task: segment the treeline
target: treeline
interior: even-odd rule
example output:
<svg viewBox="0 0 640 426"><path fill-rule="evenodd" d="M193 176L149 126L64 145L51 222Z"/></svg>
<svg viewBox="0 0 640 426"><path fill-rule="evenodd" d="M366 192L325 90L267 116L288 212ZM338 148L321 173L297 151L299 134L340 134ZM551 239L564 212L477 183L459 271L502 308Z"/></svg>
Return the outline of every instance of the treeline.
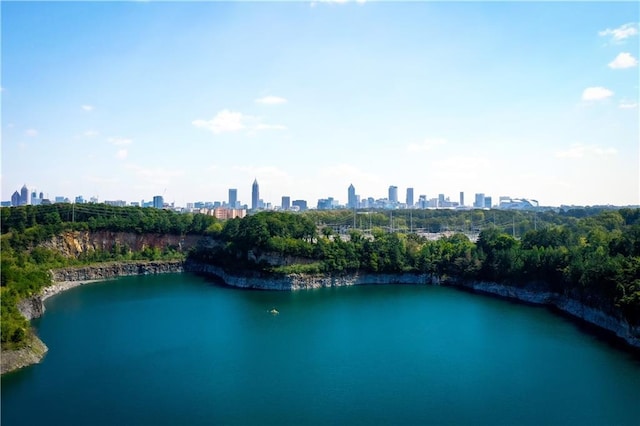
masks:
<svg viewBox="0 0 640 426"><path fill-rule="evenodd" d="M603 207L592 207L555 212L551 210L528 211L508 210L484 210L480 209L466 210L439 209L373 210L311 210L303 213L318 225L331 227L337 232L346 232L350 229L368 230L377 227L389 231L405 233L416 231L432 233L457 232L471 234L477 234L482 230L490 227L497 228L519 238L529 231L543 228L553 225L574 226L581 219L618 209Z"/></svg>
<svg viewBox="0 0 640 426"><path fill-rule="evenodd" d="M102 204L75 204L58 203L49 205L9 207L1 207L1 230L2 234L12 231L23 232L27 229L38 225L43 226L61 226L84 230L99 230L122 231L139 233L182 234L201 234L217 221L214 217L200 214L181 214L170 210L138 207L119 207Z"/></svg>
<svg viewBox="0 0 640 426"><path fill-rule="evenodd" d="M316 227L313 219L307 215L266 212L226 222L216 237L222 242L213 248L200 248L191 254L192 258L237 270L251 269L276 273L306 272L310 273L377 272L391 273L408 272L428 273L443 279L489 281L559 293L610 313L620 313L633 324L640 324L640 209L618 209L580 218L571 217L569 223L529 230L520 239L496 227L488 227L481 231L476 243L461 233L434 241L411 233L387 232L381 228L373 228L370 236L357 229L349 229L346 236L338 235L331 226ZM273 266L253 261L261 252L300 258L293 266ZM560 224L566 218L559 217Z"/></svg>

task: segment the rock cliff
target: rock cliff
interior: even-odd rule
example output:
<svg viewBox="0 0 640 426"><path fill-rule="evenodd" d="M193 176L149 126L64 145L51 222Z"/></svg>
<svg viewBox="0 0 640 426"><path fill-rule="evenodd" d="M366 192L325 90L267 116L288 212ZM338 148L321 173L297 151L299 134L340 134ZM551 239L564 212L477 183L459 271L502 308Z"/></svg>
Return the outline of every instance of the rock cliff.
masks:
<svg viewBox="0 0 640 426"><path fill-rule="evenodd" d="M165 234L139 234L128 232L96 231L67 231L50 239L42 244L43 247L59 251L63 255L67 257L75 257L80 254L98 250L105 251L110 251L115 246L128 248L133 251L141 251L147 248L159 248L172 247L178 251L185 251L192 247L195 247L202 238L201 236L189 235L184 236Z"/></svg>

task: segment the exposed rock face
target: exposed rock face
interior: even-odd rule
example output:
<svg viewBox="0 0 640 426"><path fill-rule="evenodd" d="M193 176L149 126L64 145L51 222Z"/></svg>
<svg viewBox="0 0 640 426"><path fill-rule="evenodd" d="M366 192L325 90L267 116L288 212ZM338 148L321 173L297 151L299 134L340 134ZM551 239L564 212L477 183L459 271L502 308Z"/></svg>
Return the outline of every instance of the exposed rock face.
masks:
<svg viewBox="0 0 640 426"><path fill-rule="evenodd" d="M74 257L80 254L97 250L108 251L112 250L114 246L126 247L133 251L141 251L147 248L159 248L172 247L179 251L185 251L192 247L196 246L201 236L188 235L184 236L165 234L139 234L127 232L95 231L68 231L54 237L42 244L43 247L60 251L65 257Z"/></svg>
<svg viewBox="0 0 640 426"><path fill-rule="evenodd" d="M38 363L41 361L48 349L44 343L40 339L35 336L33 336L24 348L16 350L2 350L0 358L0 374L2 374L22 368L26 366Z"/></svg>
<svg viewBox="0 0 640 426"><path fill-rule="evenodd" d="M113 262L80 267L59 269L51 271L52 277L55 282L103 280L120 276L141 275L167 273L183 272L184 261L179 260L174 261L145 261L123 262Z"/></svg>
<svg viewBox="0 0 640 426"><path fill-rule="evenodd" d="M38 296L34 296L29 298L21 300L18 304L18 309L23 316L29 321L35 318L41 317L45 310L42 297Z"/></svg>
<svg viewBox="0 0 640 426"><path fill-rule="evenodd" d="M357 285L392 284L437 284L438 280L427 274L402 273L398 274L365 274L361 273L338 275L317 275L293 274L278 276L256 273L249 273L242 275L229 274L219 267L193 262L187 262L185 269L191 272L203 273L214 276L222 280L227 284L234 287L267 290L298 290L331 287L337 287Z"/></svg>

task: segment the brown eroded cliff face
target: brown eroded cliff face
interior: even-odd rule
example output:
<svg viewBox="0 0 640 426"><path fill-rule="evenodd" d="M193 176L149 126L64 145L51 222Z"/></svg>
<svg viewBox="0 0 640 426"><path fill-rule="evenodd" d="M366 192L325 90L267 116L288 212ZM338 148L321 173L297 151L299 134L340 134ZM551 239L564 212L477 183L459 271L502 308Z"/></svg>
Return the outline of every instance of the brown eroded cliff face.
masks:
<svg viewBox="0 0 640 426"><path fill-rule="evenodd" d="M114 246L127 247L133 251L140 251L146 248L157 248L162 249L166 247L171 247L179 251L185 251L195 246L202 237L195 235L186 235L186 236L163 234L140 234L124 232L100 231L68 231L54 237L42 244L43 247L56 250L65 256L74 257L82 253L99 250L106 251L111 250Z"/></svg>

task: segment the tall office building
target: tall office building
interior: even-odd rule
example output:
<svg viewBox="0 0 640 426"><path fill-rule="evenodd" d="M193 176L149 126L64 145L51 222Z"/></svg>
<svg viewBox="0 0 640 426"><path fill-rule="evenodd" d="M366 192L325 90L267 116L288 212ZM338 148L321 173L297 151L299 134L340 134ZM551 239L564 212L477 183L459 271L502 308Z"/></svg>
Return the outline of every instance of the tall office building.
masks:
<svg viewBox="0 0 640 426"><path fill-rule="evenodd" d="M461 191L460 193L459 204L461 207L464 206L464 192Z"/></svg>
<svg viewBox="0 0 640 426"><path fill-rule="evenodd" d="M18 206L20 205L21 197L19 192L17 191L15 191L12 196L11 199L11 205L14 206Z"/></svg>
<svg viewBox="0 0 640 426"><path fill-rule="evenodd" d="M414 192L413 188L407 188L406 195L406 204L408 208L412 208L414 205Z"/></svg>
<svg viewBox="0 0 640 426"><path fill-rule="evenodd" d="M158 209L162 209L164 207L164 203L163 196L158 195L153 197L153 207Z"/></svg>
<svg viewBox="0 0 640 426"><path fill-rule="evenodd" d="M30 204L29 201L29 191L26 185L26 184L22 187L20 195L20 205L25 205Z"/></svg>
<svg viewBox="0 0 640 426"><path fill-rule="evenodd" d="M290 200L291 201L289 196L284 196L282 197L281 208L284 210L289 210L291 206Z"/></svg>
<svg viewBox="0 0 640 426"><path fill-rule="evenodd" d="M357 208L357 198L355 190L355 188L352 183L348 188L348 202L347 207L350 208Z"/></svg>
<svg viewBox="0 0 640 426"><path fill-rule="evenodd" d="M485 198L484 193L476 193L475 196L475 200L474 207L477 208L484 208L485 206Z"/></svg>
<svg viewBox="0 0 640 426"><path fill-rule="evenodd" d="M397 203L398 201L398 190L397 186L390 186L388 192L388 198L391 203Z"/></svg>
<svg viewBox="0 0 640 426"><path fill-rule="evenodd" d="M252 210L255 210L259 208L259 186L256 178L254 181L252 185Z"/></svg>
<svg viewBox="0 0 640 426"><path fill-rule="evenodd" d="M231 208L236 208L237 202L237 189L233 188L232 188L228 190L228 203Z"/></svg>

